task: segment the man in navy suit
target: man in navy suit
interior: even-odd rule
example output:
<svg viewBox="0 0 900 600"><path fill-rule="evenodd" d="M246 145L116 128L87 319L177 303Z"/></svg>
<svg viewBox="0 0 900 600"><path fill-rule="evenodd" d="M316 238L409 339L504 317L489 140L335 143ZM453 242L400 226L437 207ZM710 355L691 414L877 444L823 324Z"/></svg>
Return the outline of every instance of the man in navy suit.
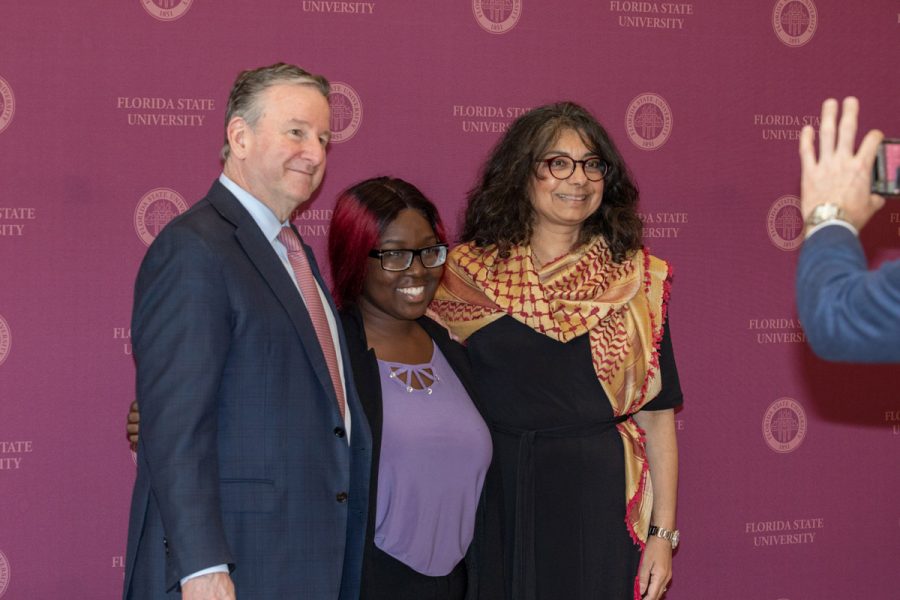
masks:
<svg viewBox="0 0 900 600"><path fill-rule="evenodd" d="M323 179L330 128L327 81L292 65L279 64L242 73L236 81L227 105L223 172L203 200L170 223L148 250L136 282L132 330L141 420L137 473L130 516L124 592L125 599L183 598L192 600L271 599L290 598L348 600L358 598L368 496L372 438L354 388L345 343L332 304L308 246L304 248L328 322L321 334L333 343L340 374L332 377L308 310L310 302L278 236L294 210L308 200ZM347 400L343 417L337 398L341 391Z"/></svg>
<svg viewBox="0 0 900 600"><path fill-rule="evenodd" d="M800 136L801 176L801 210L807 226L806 236L799 260L796 285L799 316L812 349L821 357L829 360L853 362L900 362L900 260L888 261L876 270L869 270L857 233L884 204L884 198L871 193L871 176L877 148L883 137L881 132L873 130L865 136L856 154L853 147L857 129L858 103L856 98L849 97L844 99L841 120L837 125L838 102L833 99L826 100L822 107L818 161L813 146L814 132L811 126L804 127Z"/></svg>

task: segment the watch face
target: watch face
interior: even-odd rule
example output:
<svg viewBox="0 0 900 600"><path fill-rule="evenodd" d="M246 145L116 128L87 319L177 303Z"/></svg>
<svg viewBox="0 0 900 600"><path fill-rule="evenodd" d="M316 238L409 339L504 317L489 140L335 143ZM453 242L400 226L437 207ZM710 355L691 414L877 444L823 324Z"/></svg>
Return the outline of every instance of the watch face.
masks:
<svg viewBox="0 0 900 600"><path fill-rule="evenodd" d="M835 204L829 203L826 203L816 206L807 220L807 224L813 226L828 220L839 218L842 218L843 213L840 207Z"/></svg>
<svg viewBox="0 0 900 600"><path fill-rule="evenodd" d="M834 217L837 213L837 207L833 205L829 204L824 204L817 207L817 215L819 218L826 219Z"/></svg>

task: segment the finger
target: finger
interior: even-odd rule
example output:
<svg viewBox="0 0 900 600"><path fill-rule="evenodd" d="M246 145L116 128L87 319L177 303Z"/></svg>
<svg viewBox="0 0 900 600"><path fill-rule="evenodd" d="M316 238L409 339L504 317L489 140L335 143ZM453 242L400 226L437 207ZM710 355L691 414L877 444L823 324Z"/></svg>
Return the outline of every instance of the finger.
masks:
<svg viewBox="0 0 900 600"><path fill-rule="evenodd" d="M819 160L821 161L833 154L835 146L835 136L836 120L838 105L836 99L830 98L823 102L821 114L819 133Z"/></svg>
<svg viewBox="0 0 900 600"><path fill-rule="evenodd" d="M857 152L857 156L870 172L871 171L878 148L884 137L883 133L878 130L871 130L866 134L861 143Z"/></svg>
<svg viewBox="0 0 900 600"><path fill-rule="evenodd" d="M805 172L811 171L816 165L816 159L814 145L815 131L812 126L807 125L802 128L800 135L799 151L801 162L801 169Z"/></svg>
<svg viewBox="0 0 900 600"><path fill-rule="evenodd" d="M873 214L879 210L883 207L885 203L885 199L883 196L876 194L871 194L870 201L875 208Z"/></svg>
<svg viewBox="0 0 900 600"><path fill-rule="evenodd" d="M645 600L656 600L662 596L663 590L663 586L662 579L655 577L650 581L646 594Z"/></svg>
<svg viewBox="0 0 900 600"><path fill-rule="evenodd" d="M647 593L648 589L648 584L650 583L649 570L642 568L639 574L639 591L641 596L643 596Z"/></svg>
<svg viewBox="0 0 900 600"><path fill-rule="evenodd" d="M852 156L858 122L859 104L857 99L853 96L844 98L842 112L839 124L838 137L836 151L840 154L846 156Z"/></svg>

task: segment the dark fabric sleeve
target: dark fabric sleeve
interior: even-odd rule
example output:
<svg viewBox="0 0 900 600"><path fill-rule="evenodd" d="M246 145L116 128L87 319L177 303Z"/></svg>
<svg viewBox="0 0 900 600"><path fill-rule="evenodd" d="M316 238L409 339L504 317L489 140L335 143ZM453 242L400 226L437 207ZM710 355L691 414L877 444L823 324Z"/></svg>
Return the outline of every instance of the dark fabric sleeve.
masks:
<svg viewBox="0 0 900 600"><path fill-rule="evenodd" d="M854 234L840 225L830 225L818 230L803 243L797 268L796 289L798 313L810 345L819 357L828 360L867 363L900 362L900 261L886 261L878 269L869 271L862 245Z"/></svg>
<svg viewBox="0 0 900 600"><path fill-rule="evenodd" d="M677 370L668 322L664 326L664 331L659 350L659 362L662 381L662 389L657 396L641 409L643 410L663 410L677 407L683 405L683 395Z"/></svg>
<svg viewBox="0 0 900 600"><path fill-rule="evenodd" d="M163 231L147 253L137 280L132 324L133 350L137 368L137 393L141 415L139 452L148 469L152 491L158 505L167 540L167 556L171 587L181 578L211 566L234 563L225 535L220 506L217 443L217 391L229 348L231 316L226 289L215 254L198 235L186 228L173 227Z"/></svg>

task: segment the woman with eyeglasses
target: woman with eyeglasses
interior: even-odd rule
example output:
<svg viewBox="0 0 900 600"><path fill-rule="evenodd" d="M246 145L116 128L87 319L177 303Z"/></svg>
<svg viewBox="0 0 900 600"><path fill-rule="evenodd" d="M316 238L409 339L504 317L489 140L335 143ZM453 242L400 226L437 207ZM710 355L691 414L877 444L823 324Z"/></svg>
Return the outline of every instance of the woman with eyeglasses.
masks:
<svg viewBox="0 0 900 600"><path fill-rule="evenodd" d="M667 263L650 255L641 243L642 224L636 212L638 192L620 155L603 127L584 108L569 102L538 107L517 119L494 147L468 200L461 245L453 249L432 308L467 346L477 388L494 438L494 465L499 471L502 493L487 495L488 507L500 503L502 560L507 598L527 600L659 599L671 578L672 551L679 541L675 522L677 467L674 408L683 402L666 319L670 272ZM498 541L488 534L484 544Z"/></svg>
<svg viewBox="0 0 900 600"><path fill-rule="evenodd" d="M361 597L365 600L443 600L492 597L486 590L478 591L474 552L468 552L474 535L481 492L492 456L492 444L489 431L474 401L474 387L464 349L450 338L445 329L424 315L441 279L448 249L438 211L416 187L400 179L381 177L358 183L338 197L331 222L328 245L335 299L340 311L356 385L373 433L372 485Z"/></svg>

